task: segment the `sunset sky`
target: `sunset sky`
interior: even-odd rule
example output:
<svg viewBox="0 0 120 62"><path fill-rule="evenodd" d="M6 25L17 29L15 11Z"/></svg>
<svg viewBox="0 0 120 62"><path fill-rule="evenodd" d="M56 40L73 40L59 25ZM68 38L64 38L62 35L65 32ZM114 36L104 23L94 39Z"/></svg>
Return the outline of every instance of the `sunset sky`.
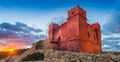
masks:
<svg viewBox="0 0 120 62"><path fill-rule="evenodd" d="M48 26L51 22L55 22L59 23L59 21L64 20L66 20L67 16L67 11L71 8L75 7L75 6L79 5L84 9L87 11L87 17L89 24L97 22L100 23L102 32L102 45L103 51L109 51L107 50L114 51L120 51L120 0L0 0L0 51L11 47L20 48L26 48L31 46L37 41L41 39L46 39L48 34L47 32L48 28Z"/></svg>

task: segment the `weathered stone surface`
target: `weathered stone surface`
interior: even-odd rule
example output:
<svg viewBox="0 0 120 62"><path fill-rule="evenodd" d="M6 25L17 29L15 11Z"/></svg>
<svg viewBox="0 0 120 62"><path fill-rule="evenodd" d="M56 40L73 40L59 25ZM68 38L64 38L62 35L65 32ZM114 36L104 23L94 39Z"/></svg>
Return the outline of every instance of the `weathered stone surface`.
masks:
<svg viewBox="0 0 120 62"><path fill-rule="evenodd" d="M46 62L119 62L120 60L120 55L116 55L104 54L95 54L81 53L75 52L63 51L59 51L55 50L51 51L48 50L50 55L49 55L43 60ZM43 53L45 53L48 51L46 50L47 51Z"/></svg>
<svg viewBox="0 0 120 62"><path fill-rule="evenodd" d="M120 62L120 55L116 55L104 54L94 54L82 53L78 52L80 53L76 52L62 51L55 50L49 49L39 49L41 50L37 50L31 53L39 52L44 54L45 55L44 62ZM24 57L19 57L22 58Z"/></svg>

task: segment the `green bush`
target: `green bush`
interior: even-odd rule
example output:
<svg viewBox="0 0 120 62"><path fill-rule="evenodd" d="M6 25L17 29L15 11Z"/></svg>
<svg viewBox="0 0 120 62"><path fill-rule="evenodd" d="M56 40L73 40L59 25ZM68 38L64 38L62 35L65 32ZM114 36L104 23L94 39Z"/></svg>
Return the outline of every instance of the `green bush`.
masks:
<svg viewBox="0 0 120 62"><path fill-rule="evenodd" d="M37 52L32 54L26 56L26 57L21 60L23 61L35 61L40 60L44 60L44 54L42 53Z"/></svg>

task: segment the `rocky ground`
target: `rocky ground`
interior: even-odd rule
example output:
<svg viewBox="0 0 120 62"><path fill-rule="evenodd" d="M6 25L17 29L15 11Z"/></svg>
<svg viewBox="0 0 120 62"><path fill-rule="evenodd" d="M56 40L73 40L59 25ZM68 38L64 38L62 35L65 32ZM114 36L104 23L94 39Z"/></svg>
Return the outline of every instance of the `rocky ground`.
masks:
<svg viewBox="0 0 120 62"><path fill-rule="evenodd" d="M67 62L120 62L120 53L119 55L109 54L95 54L81 53L74 52L60 51L54 51L53 53L53 51L49 53L46 52L46 59L45 57L44 62L60 62L58 61Z"/></svg>
<svg viewBox="0 0 120 62"><path fill-rule="evenodd" d="M86 53L76 52L62 51L55 50L49 49L49 44L48 46L49 42L48 40L45 40L45 42L42 42L40 41L37 43L31 48L19 56L15 56L10 58L7 58L1 61L0 61L1 62L3 61L4 62L7 60L7 62L20 62L18 61L23 62L27 62L25 61L19 61L23 59L21 58L23 58L30 54L37 52L43 53L45 57L44 60L45 61L26 61L29 62L120 62L120 52L104 52L101 54L92 54ZM42 46L39 46L40 45Z"/></svg>
<svg viewBox="0 0 120 62"><path fill-rule="evenodd" d="M17 58L17 61L21 60L22 58L29 54L31 54L37 52L43 53L45 55L44 62L120 62L120 52L104 52L101 54L91 54L85 53L75 52L61 51L49 49L49 43L50 45L49 40L45 40L42 42L40 41L36 43L33 47L21 55L19 56L21 57Z"/></svg>

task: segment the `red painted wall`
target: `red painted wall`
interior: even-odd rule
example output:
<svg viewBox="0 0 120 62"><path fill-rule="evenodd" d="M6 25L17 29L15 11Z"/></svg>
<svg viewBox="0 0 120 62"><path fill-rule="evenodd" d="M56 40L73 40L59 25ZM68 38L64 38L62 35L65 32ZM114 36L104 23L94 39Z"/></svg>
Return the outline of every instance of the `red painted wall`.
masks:
<svg viewBox="0 0 120 62"><path fill-rule="evenodd" d="M56 50L74 51L79 52L95 53L101 53L102 49L101 48L101 34L100 25L97 23L95 23L91 25L87 23L86 12L85 10L78 6L77 6L73 8L68 11L68 18L66 22L60 26L58 24L52 23L49 25L49 37L48 35L50 42L50 47Z"/></svg>

